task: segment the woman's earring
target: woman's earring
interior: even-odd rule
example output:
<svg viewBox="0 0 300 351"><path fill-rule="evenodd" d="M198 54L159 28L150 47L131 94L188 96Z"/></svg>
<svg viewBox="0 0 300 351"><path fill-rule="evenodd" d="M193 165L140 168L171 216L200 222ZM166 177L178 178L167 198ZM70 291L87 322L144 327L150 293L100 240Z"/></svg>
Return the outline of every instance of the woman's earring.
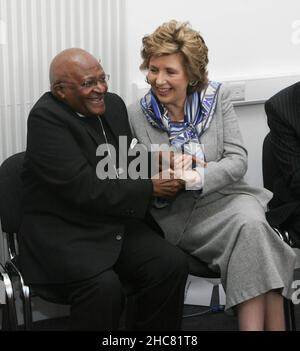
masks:
<svg viewBox="0 0 300 351"><path fill-rule="evenodd" d="M194 87L200 82L198 81L191 81L190 83L189 81L189 86Z"/></svg>

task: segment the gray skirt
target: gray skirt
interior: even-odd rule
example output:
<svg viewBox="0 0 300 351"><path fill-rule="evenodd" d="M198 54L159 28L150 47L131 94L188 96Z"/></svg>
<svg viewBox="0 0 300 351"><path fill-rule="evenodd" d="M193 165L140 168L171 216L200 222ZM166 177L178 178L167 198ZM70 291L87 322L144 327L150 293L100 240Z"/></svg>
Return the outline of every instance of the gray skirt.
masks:
<svg viewBox="0 0 300 351"><path fill-rule="evenodd" d="M213 197L211 202L199 199L193 210L178 244L179 247L209 264L211 269L220 273L222 284L226 293L226 309L274 289L280 289L283 296L289 298L292 292L291 287L296 258L294 251L278 237L266 221L264 209L254 196L246 194L237 194L225 195L220 193Z"/></svg>

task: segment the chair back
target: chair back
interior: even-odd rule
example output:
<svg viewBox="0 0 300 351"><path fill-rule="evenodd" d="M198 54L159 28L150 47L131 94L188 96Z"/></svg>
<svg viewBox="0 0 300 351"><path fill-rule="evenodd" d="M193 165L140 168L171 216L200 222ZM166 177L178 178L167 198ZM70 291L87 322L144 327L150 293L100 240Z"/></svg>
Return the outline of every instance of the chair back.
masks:
<svg viewBox="0 0 300 351"><path fill-rule="evenodd" d="M269 190L273 192L273 185L274 179L276 179L279 174L279 170L272 148L271 140L271 136L269 132L264 139L263 146L262 157L263 179L264 187Z"/></svg>
<svg viewBox="0 0 300 351"><path fill-rule="evenodd" d="M5 267L12 276L17 276L20 282L21 290L21 295L23 302L23 307L25 330L30 330L32 326L31 296L38 296L46 300L54 303L67 304L65 300L50 289L50 288L43 285L27 285L22 275L19 265L19 257L17 247L18 239L17 235L21 224L23 212L22 208L23 184L21 177L23 166L25 152L20 152L6 159L0 167L0 216L2 229L7 235L8 252L9 258L6 262Z"/></svg>
<svg viewBox="0 0 300 351"><path fill-rule="evenodd" d="M23 186L21 178L21 173L23 166L25 152L21 152L7 158L0 167L0 215L2 227L2 230L7 233L18 233L21 222L22 216L22 205L21 207Z"/></svg>

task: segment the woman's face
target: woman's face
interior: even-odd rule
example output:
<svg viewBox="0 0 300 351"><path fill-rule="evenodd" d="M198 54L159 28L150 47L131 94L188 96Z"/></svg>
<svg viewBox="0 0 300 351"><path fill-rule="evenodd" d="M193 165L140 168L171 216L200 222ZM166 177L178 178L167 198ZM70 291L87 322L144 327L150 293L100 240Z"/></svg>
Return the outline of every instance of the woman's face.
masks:
<svg viewBox="0 0 300 351"><path fill-rule="evenodd" d="M155 94L161 103L165 105L184 105L187 93L187 89L189 81L188 77L183 65L183 58L181 53L177 53L155 57L151 57L149 64L149 68L147 76L149 82Z"/></svg>

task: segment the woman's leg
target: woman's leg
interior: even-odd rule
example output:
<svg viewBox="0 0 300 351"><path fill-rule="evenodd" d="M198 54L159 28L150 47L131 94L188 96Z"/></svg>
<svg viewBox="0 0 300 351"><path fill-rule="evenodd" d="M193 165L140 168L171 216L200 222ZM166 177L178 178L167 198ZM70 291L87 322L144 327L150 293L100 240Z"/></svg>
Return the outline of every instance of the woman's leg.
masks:
<svg viewBox="0 0 300 351"><path fill-rule="evenodd" d="M282 295L275 291L269 291L265 296L265 330L268 331L284 331L285 329L284 306L283 299Z"/></svg>
<svg viewBox="0 0 300 351"><path fill-rule="evenodd" d="M265 302L265 293L254 298L248 300L237 305L237 309L239 328L240 331L263 331L264 329Z"/></svg>
<svg viewBox="0 0 300 351"><path fill-rule="evenodd" d="M283 298L278 292L274 291L270 291L257 297L256 297L237 305L238 318L239 326L239 330L244 331L285 331L285 323L283 303Z"/></svg>

